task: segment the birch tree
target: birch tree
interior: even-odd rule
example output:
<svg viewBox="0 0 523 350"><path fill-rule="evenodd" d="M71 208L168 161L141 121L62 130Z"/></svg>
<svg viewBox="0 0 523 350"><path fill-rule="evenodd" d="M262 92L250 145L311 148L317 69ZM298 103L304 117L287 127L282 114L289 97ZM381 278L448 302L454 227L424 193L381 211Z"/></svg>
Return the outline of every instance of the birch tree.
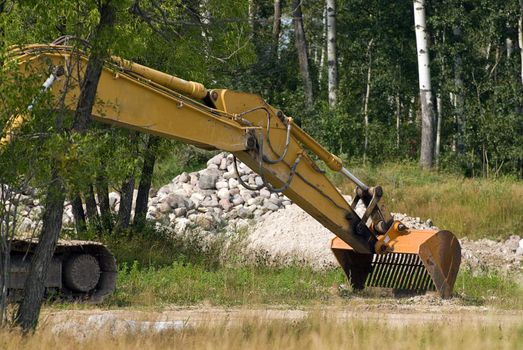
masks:
<svg viewBox="0 0 523 350"><path fill-rule="evenodd" d="M326 6L324 6L322 18L322 22L323 26L322 31L322 42L320 56L319 65L318 84L321 84L324 72L325 63L326 59L326 52L327 24L327 10Z"/></svg>
<svg viewBox="0 0 523 350"><path fill-rule="evenodd" d="M328 73L328 99L330 107L335 107L337 103L338 76L337 65L336 38L336 0L326 0L327 22L327 51Z"/></svg>
<svg viewBox="0 0 523 350"><path fill-rule="evenodd" d="M520 51L520 55L521 67L520 66L521 71L520 72L522 85L523 83L523 0L519 0L520 12L520 14L518 22L518 42Z"/></svg>
<svg viewBox="0 0 523 350"><path fill-rule="evenodd" d="M465 125L464 116L464 84L462 76L462 60L461 53L459 52L454 55L454 78L455 90L452 96L452 102L454 109L455 116L457 127L455 150L460 154L464 153L464 123ZM456 41L461 42L463 39L462 30L460 26L455 26L453 29L453 33Z"/></svg>
<svg viewBox="0 0 523 350"><path fill-rule="evenodd" d="M279 41L281 30L281 0L274 0L274 14L272 31L273 49L273 59L277 60L278 56L278 53Z"/></svg>
<svg viewBox="0 0 523 350"><path fill-rule="evenodd" d="M422 115L421 138L420 165L424 168L431 168L433 164L434 146L434 108L432 100L431 81L429 62L428 43L428 35L426 23L425 4L425 0L413 0L414 10L414 16L418 64L419 86Z"/></svg>
<svg viewBox="0 0 523 350"><path fill-rule="evenodd" d="M373 39L371 39L368 44L367 47L368 66L367 71L367 79L366 90L363 109L364 121L365 134L364 135L364 145L363 160L366 164L367 153L369 140L369 115L368 111L371 88L372 68L372 55Z"/></svg>
<svg viewBox="0 0 523 350"><path fill-rule="evenodd" d="M298 57L300 72L302 78L305 95L305 101L308 108L312 107L314 97L313 92L313 88L309 64L308 49L307 41L305 35L302 10L301 5L302 0L294 0L292 3L292 13L295 36L295 43Z"/></svg>
<svg viewBox="0 0 523 350"><path fill-rule="evenodd" d="M441 144L441 130L443 114L442 108L442 99L441 94L438 93L436 97L437 117L436 137L434 155L436 165L439 165L439 161Z"/></svg>

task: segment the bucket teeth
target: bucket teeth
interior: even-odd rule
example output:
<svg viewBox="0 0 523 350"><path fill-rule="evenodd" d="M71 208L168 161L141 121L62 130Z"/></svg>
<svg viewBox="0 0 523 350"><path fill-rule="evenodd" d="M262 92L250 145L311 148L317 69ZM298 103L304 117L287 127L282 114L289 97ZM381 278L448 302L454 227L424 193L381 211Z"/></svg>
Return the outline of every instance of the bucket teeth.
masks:
<svg viewBox="0 0 523 350"><path fill-rule="evenodd" d="M435 286L431 279L420 258L415 254L391 253L384 255L373 255L370 272L366 280L365 286L370 287L375 287L390 288L399 291L410 291L421 292L431 290L435 290Z"/></svg>
<svg viewBox="0 0 523 350"><path fill-rule="evenodd" d="M331 243L332 251L348 277L354 289L362 289L367 286L374 287L390 288L397 292L404 293L414 293L418 294L428 291L437 291L442 298L450 297L459 269L461 258L461 248L456 237L450 231L438 231L412 230L406 235L397 237L393 245L394 252L383 254L366 254L356 252L347 244L339 238L334 238Z"/></svg>

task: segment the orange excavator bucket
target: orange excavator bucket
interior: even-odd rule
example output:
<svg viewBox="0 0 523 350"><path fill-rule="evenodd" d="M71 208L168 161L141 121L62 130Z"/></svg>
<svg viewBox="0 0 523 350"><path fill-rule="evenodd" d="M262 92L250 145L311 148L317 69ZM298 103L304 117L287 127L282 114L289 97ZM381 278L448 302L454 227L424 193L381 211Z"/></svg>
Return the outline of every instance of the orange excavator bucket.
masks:
<svg viewBox="0 0 523 350"><path fill-rule="evenodd" d="M448 231L420 230L407 230L405 233L388 242L389 250L384 254L364 254L358 253L338 237L333 238L331 242L331 248L337 260L343 269L354 289L362 289L366 287L376 287L391 288L395 291L404 292L423 293L430 290L437 291L442 298L450 297L455 283L461 260L461 248L458 240L455 235Z"/></svg>

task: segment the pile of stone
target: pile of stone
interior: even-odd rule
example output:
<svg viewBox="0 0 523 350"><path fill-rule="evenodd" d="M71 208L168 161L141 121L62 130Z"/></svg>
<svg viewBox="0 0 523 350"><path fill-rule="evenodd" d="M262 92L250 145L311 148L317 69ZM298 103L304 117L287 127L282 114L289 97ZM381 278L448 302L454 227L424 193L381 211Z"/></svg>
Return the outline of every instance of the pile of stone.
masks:
<svg viewBox="0 0 523 350"><path fill-rule="evenodd" d="M180 233L191 227L206 231L213 231L224 229L233 232L247 228L249 219L256 219L268 212L273 212L283 208L289 207L292 203L289 198L281 194L273 193L263 186L263 180L246 165L238 161L238 173L242 181L252 188L261 188L257 191L246 188L239 183L231 154L221 153L208 160L206 168L200 171L189 173L183 173L175 177L172 182L162 187L150 198L147 219L155 221L162 225L167 225L173 227L176 233Z"/></svg>
<svg viewBox="0 0 523 350"><path fill-rule="evenodd" d="M289 207L292 203L287 197L281 194L272 193L264 187L257 190L250 190L240 185L234 167L232 154L220 153L208 161L205 169L195 172L181 174L175 177L172 182L161 187L157 192L151 191L147 215L147 219L154 221L159 225L173 228L176 233L183 233L189 228L212 232L224 231L235 232L246 229L249 225L248 219L256 219L268 212L272 212L282 208ZM19 194L15 197L18 205L18 231L22 233L34 232L41 227L41 217L44 209L33 194ZM243 182L254 189L263 186L263 180L246 165L238 161L238 172ZM65 202L63 217L63 227L69 227L75 223L70 202ZM120 195L116 192L109 192L109 202L111 209L116 213L119 209ZM133 209L137 192L134 192Z"/></svg>
<svg viewBox="0 0 523 350"><path fill-rule="evenodd" d="M34 189L28 188L23 191L19 191L15 192L6 185L0 185L0 198L2 198L2 202L0 205L4 206L5 210L9 212L11 218L16 215L17 219L16 223L17 231L25 233L29 232L33 232L39 229L41 225L41 217L44 209L40 202Z"/></svg>
<svg viewBox="0 0 523 350"><path fill-rule="evenodd" d="M468 268L474 272L490 272L495 271L512 272L523 272L523 238L517 235L513 235L503 241L496 241L488 239L472 240L463 237L460 241L462 249L462 266Z"/></svg>

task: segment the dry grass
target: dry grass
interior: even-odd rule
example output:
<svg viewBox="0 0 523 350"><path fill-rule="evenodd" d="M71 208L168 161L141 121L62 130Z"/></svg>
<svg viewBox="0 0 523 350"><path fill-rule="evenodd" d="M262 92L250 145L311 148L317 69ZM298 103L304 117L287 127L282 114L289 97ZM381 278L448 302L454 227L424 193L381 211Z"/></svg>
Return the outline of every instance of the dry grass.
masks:
<svg viewBox="0 0 523 350"><path fill-rule="evenodd" d="M80 349L104 350L131 349L348 349L373 349L385 347L390 349L520 349L523 341L523 321L518 324L504 324L493 321L484 322L461 319L451 321L425 322L405 324L400 323L390 324L385 322L378 324L374 321L353 319L337 320L326 314L319 312L304 319L292 320L267 320L253 317L233 324L226 322L204 324L200 326L177 331L170 331L159 333L140 332L132 334L111 334L110 329L103 335L95 334L85 339L53 335L50 330L44 329L25 339L14 333L0 333L0 347L7 350L14 349L36 349L41 350Z"/></svg>
<svg viewBox="0 0 523 350"><path fill-rule="evenodd" d="M436 226L452 231L459 237L480 238L504 238L512 234L523 235L523 182L508 178L488 179L478 178L474 179L438 172L421 171L416 164L400 164L390 163L376 167L357 168L353 171L370 185L380 185L384 188L385 194L384 201L392 212L406 213L424 219L431 218ZM351 184L337 176L336 181L346 193L351 193L352 188Z"/></svg>

